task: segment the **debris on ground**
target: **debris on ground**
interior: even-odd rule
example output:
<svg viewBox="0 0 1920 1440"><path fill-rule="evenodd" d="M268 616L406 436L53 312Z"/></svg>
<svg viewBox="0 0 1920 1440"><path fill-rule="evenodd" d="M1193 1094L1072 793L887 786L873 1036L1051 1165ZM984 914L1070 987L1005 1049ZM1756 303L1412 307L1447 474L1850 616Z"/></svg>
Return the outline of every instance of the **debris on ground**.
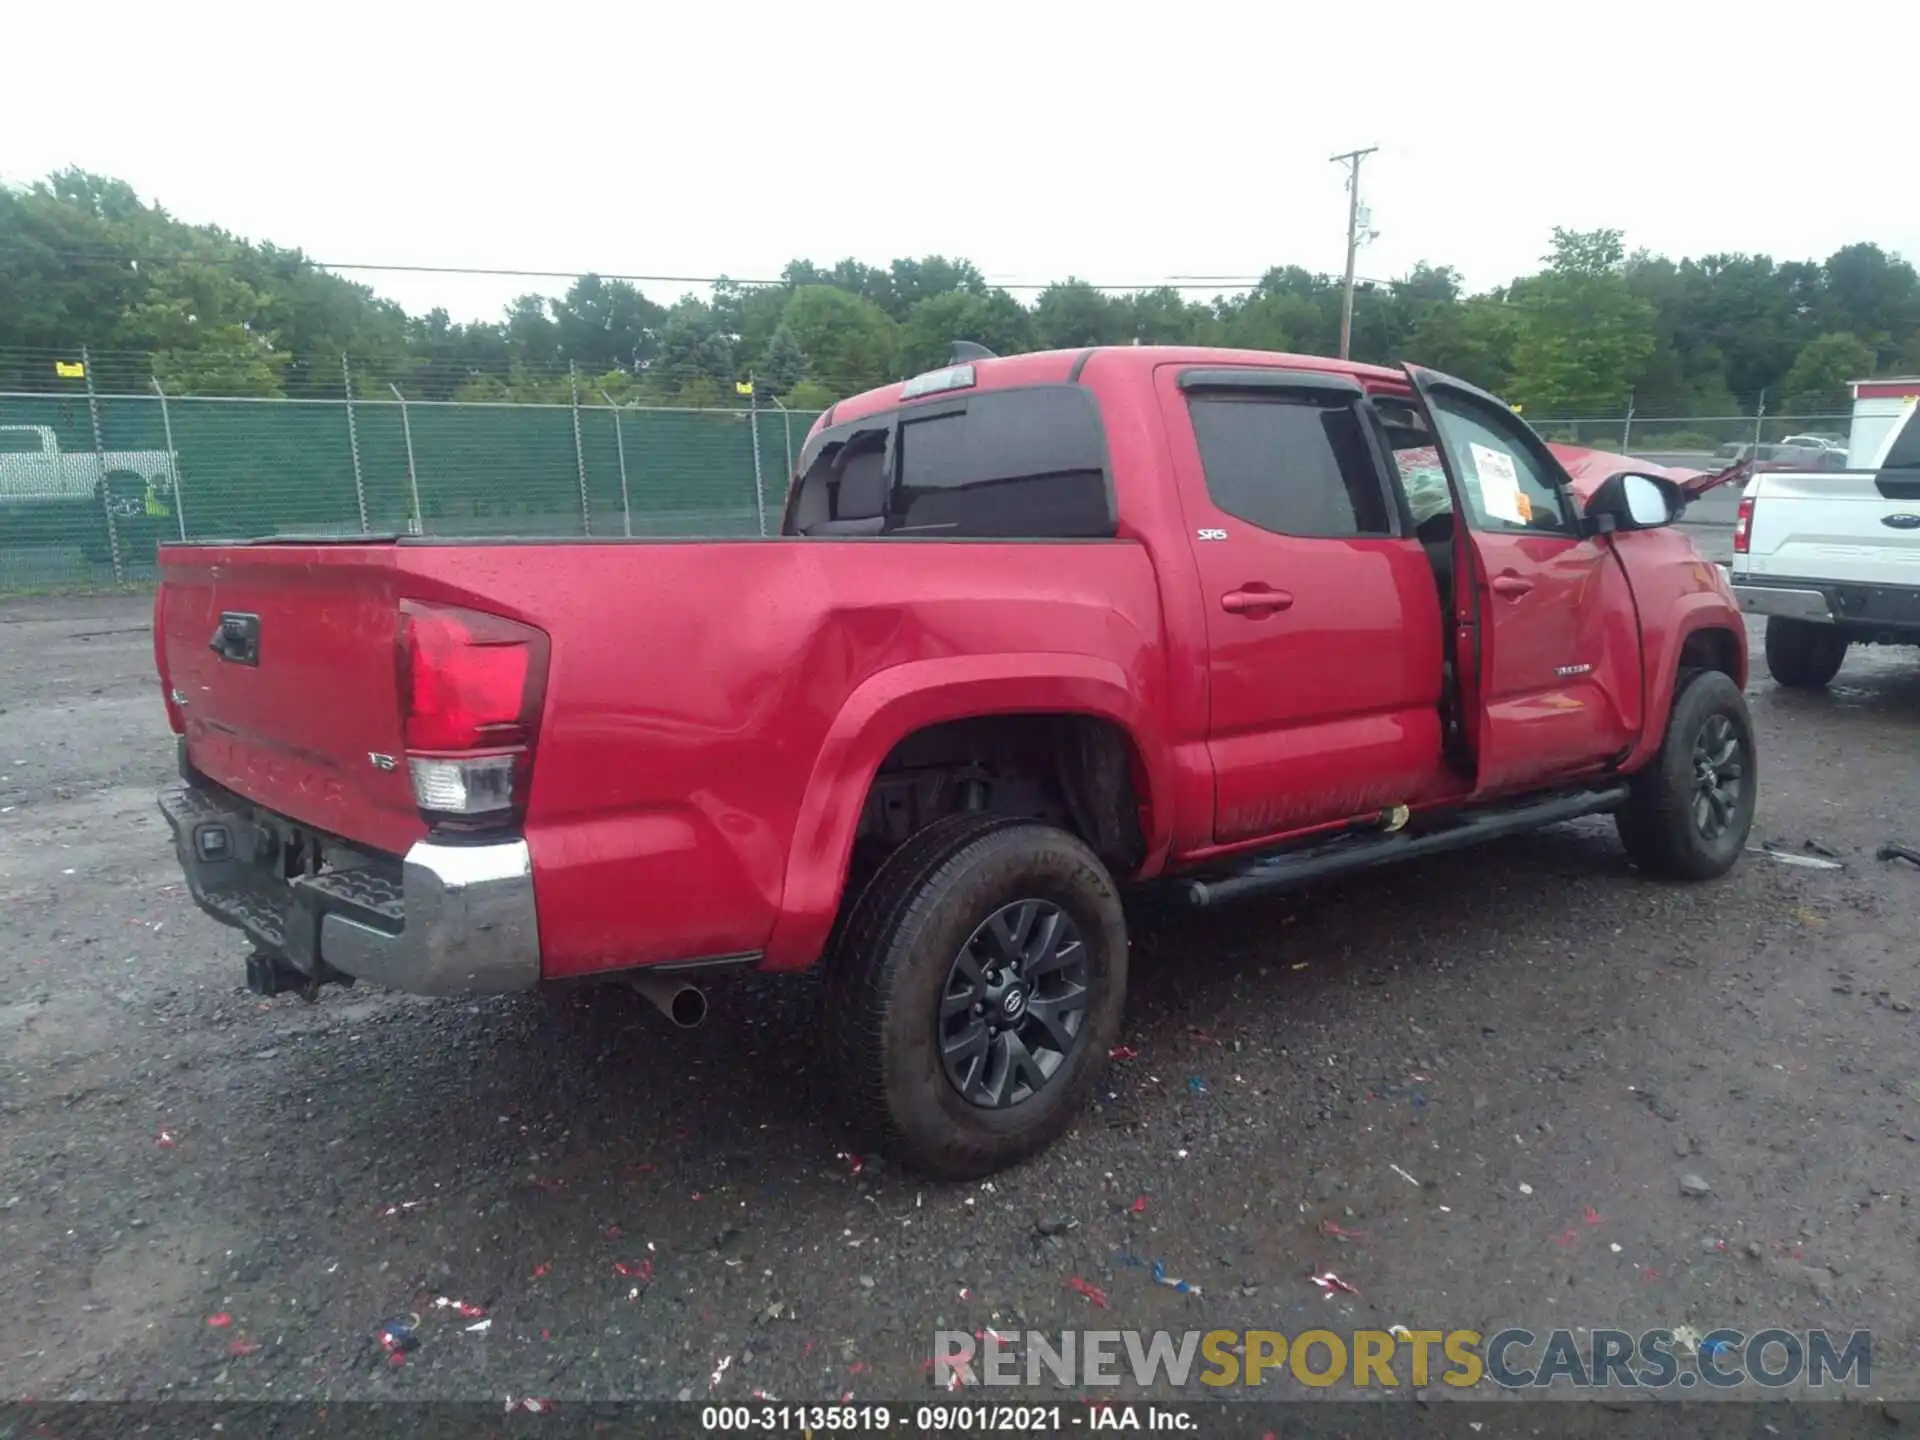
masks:
<svg viewBox="0 0 1920 1440"><path fill-rule="evenodd" d="M157 1132L156 1143L160 1148L173 1148L176 1144L176 1137L172 1132L163 1128Z"/></svg>
<svg viewBox="0 0 1920 1440"><path fill-rule="evenodd" d="M493 1322L491 1318L486 1318L465 1327L465 1333L474 1334L483 1334L489 1332Z"/></svg>
<svg viewBox="0 0 1920 1440"><path fill-rule="evenodd" d="M1128 1208L1128 1214L1140 1214L1145 1213L1148 1207L1148 1198L1144 1195L1136 1197Z"/></svg>
<svg viewBox="0 0 1920 1440"><path fill-rule="evenodd" d="M1152 1275L1155 1283L1173 1289L1182 1294L1201 1295L1200 1287L1184 1280L1169 1276L1162 1262L1156 1259L1152 1264Z"/></svg>
<svg viewBox="0 0 1920 1440"><path fill-rule="evenodd" d="M1404 1169L1397 1165L1390 1163L1389 1168L1409 1183L1419 1188L1420 1182Z"/></svg>
<svg viewBox="0 0 1920 1440"><path fill-rule="evenodd" d="M1362 1241L1366 1238L1365 1232L1347 1229L1329 1220L1321 1222L1318 1233L1342 1243Z"/></svg>
<svg viewBox="0 0 1920 1440"><path fill-rule="evenodd" d="M260 1347L256 1342L244 1339L235 1339L228 1344L227 1351L228 1356L239 1358L249 1356L257 1352Z"/></svg>
<svg viewBox="0 0 1920 1440"><path fill-rule="evenodd" d="M1803 848L1810 853L1836 860L1842 859L1842 853L1838 850L1813 837L1809 837L1803 840Z"/></svg>
<svg viewBox="0 0 1920 1440"><path fill-rule="evenodd" d="M428 1202L424 1199L402 1202L384 1208L380 1213L382 1218L392 1218L425 1206Z"/></svg>
<svg viewBox="0 0 1920 1440"><path fill-rule="evenodd" d="M1044 1237L1055 1237L1066 1234L1077 1228L1080 1222L1076 1218L1064 1216L1060 1217L1044 1217L1035 1223L1035 1232Z"/></svg>
<svg viewBox="0 0 1920 1440"><path fill-rule="evenodd" d="M1920 866L1920 849L1897 843L1890 842L1879 847L1876 853L1876 858L1881 861L1904 860L1916 866Z"/></svg>
<svg viewBox="0 0 1920 1440"><path fill-rule="evenodd" d="M434 1299L433 1306L436 1310L454 1310L461 1318L474 1319L484 1316L486 1312L484 1307L444 1296Z"/></svg>
<svg viewBox="0 0 1920 1440"><path fill-rule="evenodd" d="M389 1318L377 1327L375 1338L380 1350L386 1357L389 1365L396 1368L404 1364L406 1355L419 1348L420 1342L417 1333L418 1315L409 1315L408 1319Z"/></svg>
<svg viewBox="0 0 1920 1440"><path fill-rule="evenodd" d="M1330 1300L1337 1294L1344 1294L1358 1296L1358 1290L1329 1270L1321 1274L1309 1276L1311 1282L1323 1291L1324 1297Z"/></svg>
<svg viewBox="0 0 1920 1440"><path fill-rule="evenodd" d="M1781 850L1769 843L1758 847L1749 847L1750 853L1763 853L1780 863L1795 867L1822 870L1838 870L1844 868L1840 861Z"/></svg>
<svg viewBox="0 0 1920 1440"><path fill-rule="evenodd" d="M1067 1281L1069 1286L1099 1308L1109 1308L1109 1298L1103 1290L1078 1276L1068 1276Z"/></svg>
<svg viewBox="0 0 1920 1440"><path fill-rule="evenodd" d="M226 1312L219 1312L207 1317L207 1325L212 1328L226 1328L232 1324L232 1316Z"/></svg>
<svg viewBox="0 0 1920 1440"><path fill-rule="evenodd" d="M710 1377L710 1389L717 1387L727 1369L732 1365L732 1355L722 1356L718 1362Z"/></svg>
<svg viewBox="0 0 1920 1440"><path fill-rule="evenodd" d="M1139 1052L1133 1047L1123 1044L1110 1048L1108 1060L1119 1061L1130 1061L1138 1058Z"/></svg>
<svg viewBox="0 0 1920 1440"><path fill-rule="evenodd" d="M1522 1182L1517 1186L1519 1193L1523 1196L1531 1196L1533 1193L1533 1189L1529 1183Z"/></svg>
<svg viewBox="0 0 1920 1440"><path fill-rule="evenodd" d="M518 1399L508 1396L505 1403L506 1413L523 1412L537 1414L548 1413L553 1407L552 1401L530 1397L522 1397Z"/></svg>
<svg viewBox="0 0 1920 1440"><path fill-rule="evenodd" d="M1589 1226L1596 1226L1602 1223L1602 1218L1592 1205L1583 1206L1582 1215L1583 1222Z"/></svg>
<svg viewBox="0 0 1920 1440"><path fill-rule="evenodd" d="M1207 1087L1202 1077L1198 1075L1193 1075L1189 1077L1187 1086L1189 1093L1200 1094L1207 1093Z"/></svg>
<svg viewBox="0 0 1920 1440"><path fill-rule="evenodd" d="M1692 1197L1701 1197L1711 1193L1711 1185L1702 1177L1693 1173L1687 1173L1680 1177L1679 1187L1682 1194Z"/></svg>

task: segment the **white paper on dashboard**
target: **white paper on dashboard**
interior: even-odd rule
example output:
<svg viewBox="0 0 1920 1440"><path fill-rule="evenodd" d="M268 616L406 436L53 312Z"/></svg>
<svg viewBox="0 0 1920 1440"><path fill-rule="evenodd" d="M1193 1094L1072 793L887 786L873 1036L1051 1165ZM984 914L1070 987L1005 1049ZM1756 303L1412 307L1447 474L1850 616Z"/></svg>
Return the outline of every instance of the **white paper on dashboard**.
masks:
<svg viewBox="0 0 1920 1440"><path fill-rule="evenodd" d="M1512 457L1504 452L1471 442L1469 447L1481 493L1481 501L1487 516L1518 524L1528 524L1531 507L1523 493Z"/></svg>

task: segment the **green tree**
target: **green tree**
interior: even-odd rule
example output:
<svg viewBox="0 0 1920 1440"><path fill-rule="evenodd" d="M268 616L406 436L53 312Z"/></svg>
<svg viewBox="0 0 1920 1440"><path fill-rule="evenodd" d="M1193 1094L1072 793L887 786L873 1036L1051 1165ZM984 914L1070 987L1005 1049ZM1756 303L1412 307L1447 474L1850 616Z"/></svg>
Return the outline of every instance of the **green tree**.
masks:
<svg viewBox="0 0 1920 1440"><path fill-rule="evenodd" d="M1836 332L1818 336L1802 348L1782 384L1785 409L1807 415L1848 407L1850 403L1850 382L1869 376L1873 371L1875 355L1872 345L1855 334Z"/></svg>
<svg viewBox="0 0 1920 1440"><path fill-rule="evenodd" d="M582 371L598 374L613 370L635 370L644 367L657 350L659 329L666 319L666 310L650 301L630 283L589 274L574 282L563 298L550 302L556 357L577 364Z"/></svg>
<svg viewBox="0 0 1920 1440"><path fill-rule="evenodd" d="M729 395L738 375L733 340L721 328L711 307L695 299L684 299L671 310L660 330L658 353L649 371L661 397L691 404L690 393L704 381L717 388L724 385Z"/></svg>
<svg viewBox="0 0 1920 1440"><path fill-rule="evenodd" d="M1920 279L1912 265L1868 242L1846 246L1829 257L1822 268L1822 283L1814 311L1815 321L1826 334L1850 333L1875 349L1875 364L1860 373L1870 373L1880 362L1901 352L1920 331Z"/></svg>
<svg viewBox="0 0 1920 1440"><path fill-rule="evenodd" d="M1128 339L1125 309L1088 283L1072 278L1049 286L1039 295L1034 314L1034 326L1038 343L1045 350L1126 343Z"/></svg>
<svg viewBox="0 0 1920 1440"><path fill-rule="evenodd" d="M901 370L908 374L917 374L946 365L954 342L964 340L979 344L999 355L1017 354L1034 348L1033 316L1006 292L998 289L982 293L951 291L926 298L913 305L901 330Z"/></svg>
<svg viewBox="0 0 1920 1440"><path fill-rule="evenodd" d="M881 384L894 377L899 345L897 326L879 306L833 286L805 285L794 290L786 306L782 322L808 358L808 376L839 395L852 394Z"/></svg>
<svg viewBox="0 0 1920 1440"><path fill-rule="evenodd" d="M1511 392L1515 374L1515 353L1521 322L1517 310L1497 296L1478 297L1456 304L1430 306L1414 324L1404 348L1405 357L1412 362L1444 372L1501 396Z"/></svg>
<svg viewBox="0 0 1920 1440"><path fill-rule="evenodd" d="M757 387L776 397L788 394L805 376L808 357L788 327L783 324L776 328L755 373Z"/></svg>
<svg viewBox="0 0 1920 1440"><path fill-rule="evenodd" d="M1633 293L1624 270L1625 256L1619 231L1572 232L1556 227L1546 271L1512 287L1518 318L1513 354L1512 397L1536 415L1609 415L1621 413L1639 375L1656 347L1653 307Z"/></svg>

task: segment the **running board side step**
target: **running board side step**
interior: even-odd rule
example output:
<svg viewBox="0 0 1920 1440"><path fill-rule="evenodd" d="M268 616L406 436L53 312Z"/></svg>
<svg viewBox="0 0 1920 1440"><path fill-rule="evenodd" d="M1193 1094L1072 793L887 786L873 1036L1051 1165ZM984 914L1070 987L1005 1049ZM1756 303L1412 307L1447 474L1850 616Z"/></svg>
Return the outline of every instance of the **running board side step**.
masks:
<svg viewBox="0 0 1920 1440"><path fill-rule="evenodd" d="M1626 801L1629 788L1624 784L1462 813L1444 827L1427 831L1369 835L1349 832L1337 839L1255 859L1237 871L1216 878L1188 880L1184 885L1185 898L1192 906L1205 907L1260 893L1277 892L1402 860L1464 848L1497 838L1616 809Z"/></svg>

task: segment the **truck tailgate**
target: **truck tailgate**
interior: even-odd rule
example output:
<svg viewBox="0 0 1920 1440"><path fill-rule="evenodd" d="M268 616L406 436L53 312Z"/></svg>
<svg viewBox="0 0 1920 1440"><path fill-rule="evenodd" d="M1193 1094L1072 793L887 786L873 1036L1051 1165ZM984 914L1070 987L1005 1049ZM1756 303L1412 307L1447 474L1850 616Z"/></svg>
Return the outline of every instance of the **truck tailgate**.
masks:
<svg viewBox="0 0 1920 1440"><path fill-rule="evenodd" d="M1920 493L1902 493L1916 488L1912 481L1860 472L1775 472L1762 472L1747 488L1752 504L1747 556L1736 557L1736 568L1757 577L1800 578L1869 585L1920 586L1920 529L1886 522L1920 512Z"/></svg>
<svg viewBox="0 0 1920 1440"><path fill-rule="evenodd" d="M202 774L262 806L325 832L391 853L401 853L425 833L405 766L396 645L401 574L392 545L359 543L168 549L162 556L161 647L168 681L184 721L189 759ZM213 643L225 620L230 634L221 650Z"/></svg>

